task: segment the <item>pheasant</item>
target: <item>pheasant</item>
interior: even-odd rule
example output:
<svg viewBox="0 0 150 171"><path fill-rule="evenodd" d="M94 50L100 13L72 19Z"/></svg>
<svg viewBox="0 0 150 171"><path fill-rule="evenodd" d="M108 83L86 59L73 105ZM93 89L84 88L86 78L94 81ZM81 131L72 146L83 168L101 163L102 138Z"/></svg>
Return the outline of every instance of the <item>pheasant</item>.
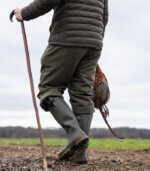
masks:
<svg viewBox="0 0 150 171"><path fill-rule="evenodd" d="M92 91L93 99L94 104L95 108L99 109L100 112L105 122L112 134L116 137L120 139L124 139L123 138L118 136L113 130L109 124L107 120L107 118L109 115L109 111L106 105L106 104L108 101L110 97L110 91L107 79L105 75L100 68L100 67L97 63L96 70L95 79L94 83L94 87Z"/></svg>

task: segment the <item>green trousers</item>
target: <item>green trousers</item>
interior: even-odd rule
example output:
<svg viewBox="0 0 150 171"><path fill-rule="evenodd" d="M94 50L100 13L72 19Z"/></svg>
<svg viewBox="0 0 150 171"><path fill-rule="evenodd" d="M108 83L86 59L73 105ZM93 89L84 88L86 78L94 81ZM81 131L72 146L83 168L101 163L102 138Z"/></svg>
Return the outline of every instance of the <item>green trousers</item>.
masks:
<svg viewBox="0 0 150 171"><path fill-rule="evenodd" d="M46 111L48 111L44 104L45 101L48 96L63 96L64 91L67 87L70 98L70 102L72 106L73 114L86 114L94 112L94 105L92 99L92 95L91 91L93 87L94 83L96 68L97 63L99 58L101 54L101 49L90 48L86 47L76 47L68 46L52 45L48 45L45 51L42 56L41 61L41 74L40 78L38 98L40 99L40 106Z"/></svg>

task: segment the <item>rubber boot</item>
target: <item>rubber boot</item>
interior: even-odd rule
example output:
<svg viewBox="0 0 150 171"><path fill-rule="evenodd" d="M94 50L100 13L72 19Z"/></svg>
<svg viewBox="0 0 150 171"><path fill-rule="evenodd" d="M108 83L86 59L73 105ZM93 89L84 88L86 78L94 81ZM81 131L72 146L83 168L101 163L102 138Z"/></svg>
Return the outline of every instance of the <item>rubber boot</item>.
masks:
<svg viewBox="0 0 150 171"><path fill-rule="evenodd" d="M82 130L79 126L79 125L74 114L73 114L71 110L67 104L64 100L63 97L55 96L49 96L46 101L45 104L46 105L48 109L56 120L64 129L67 134L68 138L68 142L64 149L59 153L58 158L60 160L68 160L75 152L79 147L87 143L89 138L88 137Z"/></svg>
<svg viewBox="0 0 150 171"><path fill-rule="evenodd" d="M78 149L74 154L73 156L68 159L72 162L74 162L78 164L86 164L88 163L86 155L86 151L88 147L88 142L85 142L87 143L83 145L79 148ZM77 120L81 129L88 135L86 136L89 136L90 128L93 115L94 114L86 114L82 115L76 115Z"/></svg>

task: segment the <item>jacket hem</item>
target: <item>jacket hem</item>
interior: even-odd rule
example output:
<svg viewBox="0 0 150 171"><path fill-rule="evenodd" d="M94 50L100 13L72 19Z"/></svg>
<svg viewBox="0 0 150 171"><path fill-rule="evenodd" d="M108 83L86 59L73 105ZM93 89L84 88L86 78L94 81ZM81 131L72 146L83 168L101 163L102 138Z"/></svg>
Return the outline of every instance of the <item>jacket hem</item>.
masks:
<svg viewBox="0 0 150 171"><path fill-rule="evenodd" d="M93 48L98 49L98 50L102 48L103 45L102 44L99 46L92 45L88 44L84 44L78 43L79 44L75 43L61 42L56 42L50 41L49 44L59 45L64 46L68 46L81 47Z"/></svg>

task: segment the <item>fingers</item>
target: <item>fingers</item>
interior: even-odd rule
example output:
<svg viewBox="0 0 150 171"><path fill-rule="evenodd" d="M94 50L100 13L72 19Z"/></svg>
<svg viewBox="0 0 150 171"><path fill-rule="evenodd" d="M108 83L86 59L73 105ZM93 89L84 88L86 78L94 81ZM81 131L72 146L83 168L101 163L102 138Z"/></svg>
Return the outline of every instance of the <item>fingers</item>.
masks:
<svg viewBox="0 0 150 171"><path fill-rule="evenodd" d="M22 22L23 20L21 12L21 9L18 8L14 10L14 14L18 22Z"/></svg>

